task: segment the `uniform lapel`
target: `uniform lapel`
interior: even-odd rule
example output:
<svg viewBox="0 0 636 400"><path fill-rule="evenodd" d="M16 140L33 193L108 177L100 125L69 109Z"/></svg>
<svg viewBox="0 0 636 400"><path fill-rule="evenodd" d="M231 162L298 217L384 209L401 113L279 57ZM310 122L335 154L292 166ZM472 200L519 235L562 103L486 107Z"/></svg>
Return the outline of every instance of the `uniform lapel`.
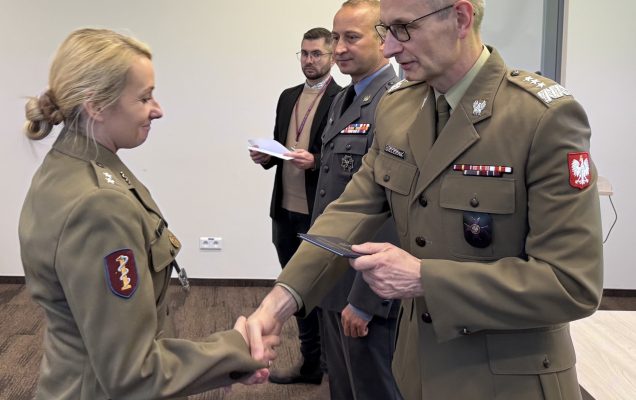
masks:
<svg viewBox="0 0 636 400"><path fill-rule="evenodd" d="M442 133L434 143L428 155L421 164L420 169L420 177L417 187L417 194L422 191L461 154L480 138L475 130L472 122L466 115L462 107L458 107L452 114ZM434 132L435 128L434 123L435 119L434 114L431 122L428 126L431 131L426 133L434 136ZM434 95L429 101L433 104Z"/></svg>
<svg viewBox="0 0 636 400"><path fill-rule="evenodd" d="M285 146L286 139L291 121L293 117L293 111L294 107L304 88L304 83L291 90L289 95L285 100L283 104L283 108L281 111L281 115L284 117L280 119L281 124L280 129L276 133L279 137L275 138Z"/></svg>
<svg viewBox="0 0 636 400"><path fill-rule="evenodd" d="M319 132L320 123L328 112L331 104L334 98L338 92L338 88L336 83L332 78L321 99L316 110L312 124L310 135L310 144L314 142L316 135L323 132Z"/></svg>
<svg viewBox="0 0 636 400"><path fill-rule="evenodd" d="M427 160L433 144L435 135L435 110L434 93L432 88L429 88L424 94L418 114L415 120L407 132L408 141L415 161L419 169L423 171L424 164Z"/></svg>
<svg viewBox="0 0 636 400"><path fill-rule="evenodd" d="M450 119L437 139L432 146L426 147L428 143L427 139L434 137L435 108L433 91L429 90L429 97L424 108L423 117L416 120L418 126L409 133L409 140L418 146L413 148L420 174L415 199L425 189L464 152L481 138L475 126L480 122L491 117L494 99L506 72L506 67L496 50L490 49L491 55L474 80L452 113ZM417 147L430 148L429 153Z"/></svg>
<svg viewBox="0 0 636 400"><path fill-rule="evenodd" d="M334 107L334 122L330 129L325 130L325 136L323 139L323 144L329 141L350 124L358 120L362 114L363 108L372 103L375 97L384 93L384 88L388 81L395 77L395 72L391 66L383 71L370 82L363 92L357 95L353 102L345 112L340 116L342 105L347 87L341 91L336 99L337 103Z"/></svg>
<svg viewBox="0 0 636 400"><path fill-rule="evenodd" d="M361 109L360 105L362 96L358 95L345 113L341 115L345 93L348 86L339 93L334 101L336 102L333 108L333 124L325 130L325 135L323 138L323 144L334 138L341 131L354 121L360 117Z"/></svg>

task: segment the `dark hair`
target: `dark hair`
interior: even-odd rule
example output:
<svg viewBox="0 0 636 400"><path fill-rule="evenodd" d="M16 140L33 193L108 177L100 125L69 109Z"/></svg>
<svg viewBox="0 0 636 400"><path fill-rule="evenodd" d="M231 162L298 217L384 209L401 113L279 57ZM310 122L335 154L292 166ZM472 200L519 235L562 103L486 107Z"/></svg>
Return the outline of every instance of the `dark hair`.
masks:
<svg viewBox="0 0 636 400"><path fill-rule="evenodd" d="M331 32L325 28L321 27L317 27L311 29L304 33L303 40L316 40L322 38L325 40L325 45L330 48L332 47L333 39Z"/></svg>

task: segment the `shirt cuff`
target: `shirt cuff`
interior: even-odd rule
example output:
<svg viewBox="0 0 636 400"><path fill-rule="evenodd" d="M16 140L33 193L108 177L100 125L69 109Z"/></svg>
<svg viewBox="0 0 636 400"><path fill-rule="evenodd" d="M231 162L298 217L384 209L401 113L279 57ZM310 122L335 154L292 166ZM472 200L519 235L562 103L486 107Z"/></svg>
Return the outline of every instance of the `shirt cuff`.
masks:
<svg viewBox="0 0 636 400"><path fill-rule="evenodd" d="M303 306L303 302L299 294L293 289L289 286L283 283L277 282L275 285L283 288L289 292L295 301L297 305L297 310L301 310Z"/></svg>

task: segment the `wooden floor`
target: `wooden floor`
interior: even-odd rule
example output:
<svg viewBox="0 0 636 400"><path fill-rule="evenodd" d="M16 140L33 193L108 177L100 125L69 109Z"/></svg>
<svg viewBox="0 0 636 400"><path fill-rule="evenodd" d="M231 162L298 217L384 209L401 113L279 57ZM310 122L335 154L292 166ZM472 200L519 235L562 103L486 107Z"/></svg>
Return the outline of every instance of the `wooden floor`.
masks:
<svg viewBox="0 0 636 400"><path fill-rule="evenodd" d="M24 400L31 399L35 390L42 351L41 346L45 320L41 309L33 303L23 284L0 284L0 400ZM174 315L179 336L186 338L202 337L212 332L231 328L238 315L248 315L270 289L269 287L239 287L193 286L189 295L185 296L178 286L170 287L172 299L171 310L175 310ZM235 384L230 394L224 394L220 389L190 397L191 400L208 400L217 399L238 400L259 399L270 400L289 399L310 400L329 399L328 385L324 378L322 385L278 385L268 384L248 387ZM300 358L296 327L293 319L284 326L282 344L278 351L279 357L274 366L283 368L296 362ZM604 298L601 309L636 310L636 298ZM584 392L584 400L595 399ZM597 397L596 400L614 399L607 397Z"/></svg>
<svg viewBox="0 0 636 400"><path fill-rule="evenodd" d="M636 311L598 311L590 317L571 323L571 332L577 355L577 367L579 382L595 400L636 400Z"/></svg>

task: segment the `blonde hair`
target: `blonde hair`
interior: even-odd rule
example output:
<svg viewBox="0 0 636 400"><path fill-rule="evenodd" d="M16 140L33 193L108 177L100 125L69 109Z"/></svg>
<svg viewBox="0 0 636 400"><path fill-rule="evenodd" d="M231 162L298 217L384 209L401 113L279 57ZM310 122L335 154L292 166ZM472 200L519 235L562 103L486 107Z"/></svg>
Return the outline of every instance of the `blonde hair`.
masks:
<svg viewBox="0 0 636 400"><path fill-rule="evenodd" d="M57 51L50 69L48 90L38 97L29 98L25 107L26 120L25 133L31 140L40 140L47 136L55 125L63 122L67 129L90 134L89 129L82 130L79 124L84 103L91 100L97 109L103 109L113 104L118 100L125 85L127 73L135 58L140 56L152 59L150 48L145 44L133 38L105 29L87 29L75 30L66 38Z"/></svg>

